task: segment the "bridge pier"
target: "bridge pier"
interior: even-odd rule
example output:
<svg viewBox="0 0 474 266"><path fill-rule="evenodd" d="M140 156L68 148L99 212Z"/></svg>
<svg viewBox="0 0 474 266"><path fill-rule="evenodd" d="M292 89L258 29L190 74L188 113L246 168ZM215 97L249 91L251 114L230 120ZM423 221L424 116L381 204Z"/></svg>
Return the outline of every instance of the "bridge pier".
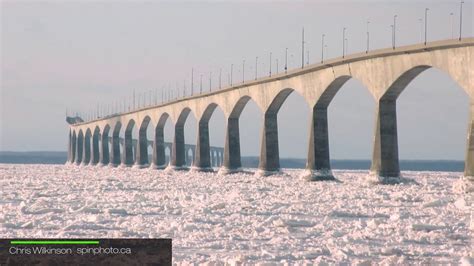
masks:
<svg viewBox="0 0 474 266"><path fill-rule="evenodd" d="M91 145L90 136L87 134L86 134L84 139L83 146L83 152L82 165L88 165L90 161L91 153Z"/></svg>
<svg viewBox="0 0 474 266"><path fill-rule="evenodd" d="M171 163L170 165L172 169L178 170L182 170L187 169L186 165L185 156L185 149L184 128L184 123L182 124L178 124L178 122L175 126L175 131L174 140L172 146L171 159Z"/></svg>
<svg viewBox="0 0 474 266"><path fill-rule="evenodd" d="M278 131L277 118L277 112L267 113L264 116L264 121L261 136L261 148L259 165L257 173L258 175L265 176L281 172L280 171L279 156Z"/></svg>
<svg viewBox="0 0 474 266"><path fill-rule="evenodd" d="M369 177L371 182L380 183L394 183L399 182L400 174L398 152L397 127L396 106L396 99L381 99L378 104L376 114L376 118L373 149L372 164L370 171L371 172Z"/></svg>
<svg viewBox="0 0 474 266"><path fill-rule="evenodd" d="M133 145L132 134L131 130L127 130L125 133L124 144L124 148L122 160L122 166L125 167L130 167L134 164L133 153Z"/></svg>
<svg viewBox="0 0 474 266"><path fill-rule="evenodd" d="M68 149L67 160L65 164L69 164L73 161L72 158L72 138L71 131L69 132L68 145Z"/></svg>
<svg viewBox="0 0 474 266"><path fill-rule="evenodd" d="M137 146L136 151L135 165L134 167L138 168L142 168L149 167L148 154L148 142L146 134L146 128L139 130L139 137Z"/></svg>
<svg viewBox="0 0 474 266"><path fill-rule="evenodd" d="M151 168L156 169L165 169L166 167L166 157L165 153L164 134L164 127L160 126L157 126L155 130L155 136L153 144L153 146L152 163Z"/></svg>
<svg viewBox="0 0 474 266"><path fill-rule="evenodd" d="M303 173L302 177L308 180L314 181L323 180L335 180L331 170L329 148L328 129L327 106L321 107L315 106L312 113L309 137L309 141L307 161L305 170Z"/></svg>
<svg viewBox="0 0 474 266"><path fill-rule="evenodd" d="M227 123L227 130L226 130L224 147L223 162L222 166L219 171L220 174L224 174L233 173L237 172L242 171L241 159L240 144L240 140L239 117L235 118L228 118Z"/></svg>
<svg viewBox="0 0 474 266"><path fill-rule="evenodd" d="M467 143L465 162L464 177L463 177L465 185L465 192L469 192L474 193L474 100L471 100L470 105L470 120L468 128Z"/></svg>
<svg viewBox="0 0 474 266"><path fill-rule="evenodd" d="M99 165L104 166L104 165L108 165L110 161L109 154L109 141L108 132L104 132L101 136L100 154L99 157Z"/></svg>
<svg viewBox="0 0 474 266"><path fill-rule="evenodd" d="M75 134L73 134L71 138L71 144L70 142L71 148L71 156L70 163L73 164L75 163L76 159L76 149L77 143L76 145L77 139Z"/></svg>
<svg viewBox="0 0 474 266"><path fill-rule="evenodd" d="M194 159L192 170L206 172L211 172L213 171L211 163L210 145L209 140L209 128L208 121L203 121L201 120L198 125L198 133Z"/></svg>
<svg viewBox="0 0 474 266"><path fill-rule="evenodd" d="M110 162L110 166L115 167L116 167L121 164L120 144L119 131L120 130L114 130L112 138L112 145Z"/></svg>
<svg viewBox="0 0 474 266"><path fill-rule="evenodd" d="M76 147L76 165L80 165L82 161L83 153L83 135L80 133L79 133L77 138Z"/></svg>
<svg viewBox="0 0 474 266"><path fill-rule="evenodd" d="M93 165L97 165L99 162L99 153L100 155L99 148L99 137L100 137L98 132L94 132L92 139L92 150L90 164Z"/></svg>

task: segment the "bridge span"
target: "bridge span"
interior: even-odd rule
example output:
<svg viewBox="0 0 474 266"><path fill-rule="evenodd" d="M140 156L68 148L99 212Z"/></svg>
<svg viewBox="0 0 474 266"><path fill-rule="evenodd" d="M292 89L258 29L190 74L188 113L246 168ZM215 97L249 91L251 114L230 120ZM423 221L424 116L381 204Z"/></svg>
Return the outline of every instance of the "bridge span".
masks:
<svg viewBox="0 0 474 266"><path fill-rule="evenodd" d="M241 167L239 124L239 116L251 98L262 111L263 126L260 137L261 141L259 174L266 175L280 171L277 117L278 112L287 97L295 91L304 97L311 110L309 125L308 156L304 176L311 180L322 180L333 179L330 163L328 133L327 109L333 98L346 81L352 78L358 79L368 90L376 102L372 163L370 173L373 182L388 182L397 181L400 175L398 152L396 101L398 97L412 80L426 69L436 68L448 74L466 93L470 100L470 117L467 138L464 176L468 180L474 182L474 37L461 40L447 40L387 49L382 49L350 55L307 66L268 77L246 82L219 90L184 98L158 105L85 122L78 122L70 125L69 138L69 162L78 164L119 165L161 168L165 167L164 125L168 118L174 123L174 137L172 145L172 157L169 167L175 169L184 169L186 163L185 152L184 125L191 110L198 122L197 139L193 169L201 171L212 171L210 159L209 121L217 105L222 109L226 119L226 131L223 164L219 172L226 173L240 171ZM150 121L155 125L152 156L148 159L146 130ZM132 129L136 124L139 133L136 157L132 149ZM120 150L119 133L122 127L126 127L124 148ZM113 143L109 154L109 142L102 139L110 135Z"/></svg>

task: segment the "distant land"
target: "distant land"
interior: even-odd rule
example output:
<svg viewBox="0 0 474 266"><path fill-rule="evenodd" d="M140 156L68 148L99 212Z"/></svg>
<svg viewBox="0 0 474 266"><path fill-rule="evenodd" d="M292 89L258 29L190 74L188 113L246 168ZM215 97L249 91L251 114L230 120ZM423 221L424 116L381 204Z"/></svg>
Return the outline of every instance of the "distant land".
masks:
<svg viewBox="0 0 474 266"><path fill-rule="evenodd" d="M45 151L23 152L0 151L0 163L17 164L65 164L67 157L67 152L59 151ZM437 171L460 172L464 171L464 161L446 160L400 160L400 166L401 170L423 171ZM331 160L332 169L347 169L360 170L369 169L371 164L370 160ZM295 158L280 158L280 164L282 168L305 168L306 159ZM259 158L255 156L249 156L241 158L243 167L252 168L258 167Z"/></svg>

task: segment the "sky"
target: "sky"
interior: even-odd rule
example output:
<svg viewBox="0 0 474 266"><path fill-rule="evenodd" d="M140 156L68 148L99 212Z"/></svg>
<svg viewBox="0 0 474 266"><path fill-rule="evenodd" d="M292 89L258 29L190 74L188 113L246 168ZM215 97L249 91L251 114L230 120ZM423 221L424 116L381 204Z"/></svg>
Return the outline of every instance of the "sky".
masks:
<svg viewBox="0 0 474 266"><path fill-rule="evenodd" d="M282 70L285 48L289 48L289 67L294 68L301 63L301 28L305 28L306 45L310 63L320 62L321 34L326 34L325 59L341 56L342 44L342 28L347 27L348 54L365 51L367 19L369 22L371 49L391 47L391 27L393 16L397 15L396 45L419 43L423 40L423 24L419 22L428 6L428 41L457 38L459 34L459 1L283 1L279 2L263 1L173 1L167 2L147 1L1 1L0 151L62 151L67 149L68 126L65 120L66 110L85 113L96 109L98 104L104 106L130 100L134 89L137 95L157 92L160 98L162 89L182 89L185 82L189 92L191 69L194 68L195 77L204 76L204 90L208 89L210 71L214 73L212 83L218 85L217 74L222 67L223 77L227 77L231 63L236 66L235 76L240 77L242 61L255 62L255 56L259 57L259 76L267 75L269 64L269 52L273 54L273 68L278 58ZM464 159L467 133L469 100L467 94L447 74L435 69L429 69L412 81L397 100L398 137L400 159ZM357 80L352 79L343 86L329 106L329 131L331 159L371 159L375 115L375 102L365 87ZM278 117L280 157L306 158L310 109L298 93L292 93L279 111ZM260 146L261 110L251 101L241 115L241 155L258 155ZM223 112L217 108L210 122L210 145L223 146L225 123ZM473 36L473 1L466 0L463 7L463 36ZM186 143L196 143L196 121L192 114L184 126ZM172 125L168 121L165 131L165 140L171 141L173 134ZM255 74L254 64L248 63L245 75L250 78Z"/></svg>

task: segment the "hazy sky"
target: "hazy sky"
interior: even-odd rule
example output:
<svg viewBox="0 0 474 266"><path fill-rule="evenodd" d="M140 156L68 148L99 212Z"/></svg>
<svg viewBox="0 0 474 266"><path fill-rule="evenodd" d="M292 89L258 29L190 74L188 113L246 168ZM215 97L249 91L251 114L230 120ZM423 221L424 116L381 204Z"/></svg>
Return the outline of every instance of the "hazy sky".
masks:
<svg viewBox="0 0 474 266"><path fill-rule="evenodd" d="M73 1L51 2L1 1L1 70L0 151L66 150L68 126L65 121L65 109L84 112L95 109L98 103L107 104L130 99L133 89L140 93L158 90L161 97L161 88L182 88L184 81L189 89L191 67L195 68L195 85L200 74L204 75L204 88L208 90L209 72L214 72L213 84L218 84L217 73L222 67L225 84L231 63L235 65L235 77L240 77L242 60L247 60L246 76L250 78L255 74L255 56L260 58L260 76L268 73L268 55L272 51L274 60L280 59L280 71L283 65L285 48L289 48L289 67L296 67L301 61L300 34L304 25L311 63L320 61L321 45L321 34L326 33L326 58L340 56L342 48L342 28L347 26L348 54L365 50L366 20L370 19L371 48L390 47L392 15L397 14L397 45L421 42L423 25L418 19L424 17L424 9L428 6L428 41L446 39L459 35L459 1L321 1L272 3L268 1L224 2L191 2ZM410 84L398 99L397 108L400 159L464 159L468 117L468 98L464 91L446 74L434 68L423 73ZM330 145L332 159L367 159L371 157L374 120L374 101L365 87L357 80L350 80L341 89L329 107ZM306 157L307 151L308 125L310 109L299 94L293 93L284 104L278 116L281 157ZM241 142L243 155L255 155L259 153L260 141L261 111L251 101L241 116ZM224 137L224 119L221 111L217 109L210 122L211 145L222 146ZM473 15L473 0L464 3L463 22L463 36L472 36ZM186 143L195 143L196 120L191 115L186 124ZM165 139L172 140L172 126L168 122Z"/></svg>

